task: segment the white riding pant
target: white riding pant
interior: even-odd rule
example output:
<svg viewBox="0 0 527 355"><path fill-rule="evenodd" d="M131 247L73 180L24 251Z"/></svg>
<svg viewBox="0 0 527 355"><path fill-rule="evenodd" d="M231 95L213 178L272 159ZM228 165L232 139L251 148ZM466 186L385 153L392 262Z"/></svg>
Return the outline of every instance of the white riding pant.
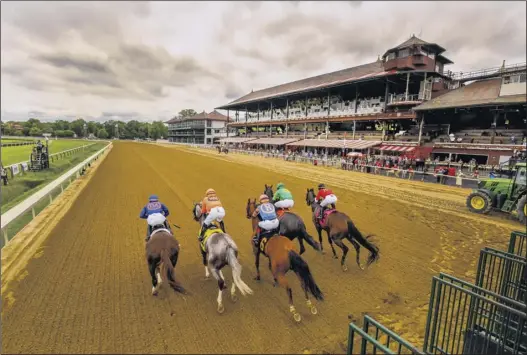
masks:
<svg viewBox="0 0 527 355"><path fill-rule="evenodd" d="M215 220L219 222L221 222L225 216L225 211L223 207L215 207L211 209L211 210L204 221L204 224L208 226Z"/></svg>
<svg viewBox="0 0 527 355"><path fill-rule="evenodd" d="M337 202L337 197L333 194L326 196L322 202L320 204L321 207L326 207L327 205L334 204Z"/></svg>
<svg viewBox="0 0 527 355"><path fill-rule="evenodd" d="M156 213L152 214L147 217L147 221L148 225L153 226L159 225L163 225L166 219L166 218L163 214L159 213Z"/></svg>
<svg viewBox="0 0 527 355"><path fill-rule="evenodd" d="M270 230L277 229L279 226L279 221L277 218L272 220L268 220L260 221L258 224L258 226L263 229L268 231Z"/></svg>
<svg viewBox="0 0 527 355"><path fill-rule="evenodd" d="M278 201L274 204L276 208L289 209L293 207L294 205L294 201L289 199L284 200Z"/></svg>

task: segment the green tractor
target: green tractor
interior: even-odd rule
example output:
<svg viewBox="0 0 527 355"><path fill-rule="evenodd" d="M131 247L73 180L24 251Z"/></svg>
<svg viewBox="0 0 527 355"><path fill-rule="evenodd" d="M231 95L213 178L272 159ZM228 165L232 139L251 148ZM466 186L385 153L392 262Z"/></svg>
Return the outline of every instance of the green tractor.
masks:
<svg viewBox="0 0 527 355"><path fill-rule="evenodd" d="M470 211L481 214L486 214L494 209L501 210L502 212L509 213L516 211L518 220L525 225L527 212L526 202L527 198L527 188L526 177L527 171L526 162L517 162L514 167L514 174L511 179L505 178L498 178L486 179L479 182L478 187L467 197L466 204Z"/></svg>

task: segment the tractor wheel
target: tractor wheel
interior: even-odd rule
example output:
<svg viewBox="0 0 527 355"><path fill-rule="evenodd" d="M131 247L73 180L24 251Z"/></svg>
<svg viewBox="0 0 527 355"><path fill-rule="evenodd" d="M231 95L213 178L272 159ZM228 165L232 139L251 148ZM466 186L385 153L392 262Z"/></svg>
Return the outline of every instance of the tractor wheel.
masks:
<svg viewBox="0 0 527 355"><path fill-rule="evenodd" d="M466 204L470 211L480 214L487 214L492 208L492 202L491 198L487 194L479 192L472 192L467 198Z"/></svg>
<svg viewBox="0 0 527 355"><path fill-rule="evenodd" d="M527 195L524 195L524 196L520 198L517 205L517 209L518 219L520 222L521 223L525 224L526 222L527 208Z"/></svg>

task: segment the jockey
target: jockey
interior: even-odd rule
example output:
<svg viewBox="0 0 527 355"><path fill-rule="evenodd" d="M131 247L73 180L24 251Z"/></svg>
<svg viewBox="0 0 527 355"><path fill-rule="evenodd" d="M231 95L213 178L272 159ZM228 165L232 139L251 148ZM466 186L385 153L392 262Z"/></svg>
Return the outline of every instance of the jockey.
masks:
<svg viewBox="0 0 527 355"><path fill-rule="evenodd" d="M217 197L215 189L209 188L206 192L206 196L203 198L201 207L202 213L206 215L198 240L201 242L203 239L205 232L211 225L214 220L217 220L220 224L222 230L225 234L225 229L223 219L225 216L225 211L222 205L220 199Z"/></svg>
<svg viewBox="0 0 527 355"><path fill-rule="evenodd" d="M325 208L329 205L333 205L334 208L336 208L335 204L337 201L337 197L333 194L332 190L328 189L324 184L319 184L318 187L318 193L316 197L316 201L319 202L320 206L321 206L320 211L318 217L320 219L322 219Z"/></svg>
<svg viewBox="0 0 527 355"><path fill-rule="evenodd" d="M285 209L289 209L293 207L294 205L293 197L291 192L287 189L286 189L284 184L282 183L278 183L277 186L277 190L275 193L273 197L273 201L276 208Z"/></svg>
<svg viewBox="0 0 527 355"><path fill-rule="evenodd" d="M262 194L259 198L260 205L256 208L252 215L253 218L259 217L258 228L256 234L252 239L255 246L258 247L259 240L260 236L260 230L271 231L278 229L279 225L279 221L276 214L275 207L270 201L268 195Z"/></svg>
<svg viewBox="0 0 527 355"><path fill-rule="evenodd" d="M168 208L164 204L160 202L157 195L151 195L149 198L149 202L144 206L140 213L140 219L147 219L147 235L145 241L149 240L152 229L151 221L152 219L156 220L155 216L149 219L149 217L154 215L159 214L166 217L170 214ZM167 229L169 229L168 224L165 218L164 224Z"/></svg>

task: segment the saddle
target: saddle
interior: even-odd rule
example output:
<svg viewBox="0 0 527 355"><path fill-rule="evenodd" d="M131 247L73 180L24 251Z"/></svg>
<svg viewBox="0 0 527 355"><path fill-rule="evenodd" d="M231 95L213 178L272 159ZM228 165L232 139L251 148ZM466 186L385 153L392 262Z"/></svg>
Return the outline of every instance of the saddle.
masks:
<svg viewBox="0 0 527 355"><path fill-rule="evenodd" d="M206 243L209 237L217 233L223 233L223 230L217 226L213 224L211 224L211 226L205 231L203 239L200 243L201 250L204 252L206 252ZM201 233L201 228L200 231Z"/></svg>
<svg viewBox="0 0 527 355"><path fill-rule="evenodd" d="M324 211L322 218L320 218L318 217L320 212L320 209L323 207L318 206L316 212L317 220L321 227L325 228L326 226L327 219L329 215L337 211L335 208L329 208L325 210Z"/></svg>
<svg viewBox="0 0 527 355"><path fill-rule="evenodd" d="M285 213L290 212L290 209L288 208L277 208L276 211L276 213L279 219L281 219Z"/></svg>
<svg viewBox="0 0 527 355"><path fill-rule="evenodd" d="M268 231L267 230L263 230L260 228L258 232L259 233L257 243L259 249L261 253L267 256L265 252L265 248L269 240L273 237L278 234L278 230L277 229Z"/></svg>

